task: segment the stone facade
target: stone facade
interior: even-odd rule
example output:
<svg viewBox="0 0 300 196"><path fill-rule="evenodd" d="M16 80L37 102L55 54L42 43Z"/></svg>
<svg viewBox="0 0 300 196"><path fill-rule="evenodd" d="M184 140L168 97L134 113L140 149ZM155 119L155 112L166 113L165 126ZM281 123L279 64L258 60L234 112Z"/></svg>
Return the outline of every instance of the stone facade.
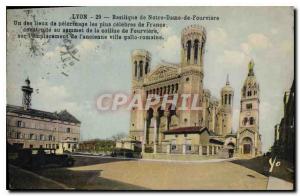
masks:
<svg viewBox="0 0 300 196"><path fill-rule="evenodd" d="M70 151L70 152L75 151L78 147L80 136L80 122L73 116L65 110L58 113L56 112L49 112L33 109L31 107L31 96L30 85L29 79L26 83L25 93L24 90L24 85L22 89L23 91L23 106L19 106L7 105L6 109L6 113L7 141L11 145L22 148L53 148L57 149L57 152ZM26 94L30 92L30 95Z"/></svg>
<svg viewBox="0 0 300 196"><path fill-rule="evenodd" d="M249 64L249 72L244 84L242 92L241 106L239 128L237 133L233 133L232 122L232 111L234 96L234 91L230 84L228 74L225 86L220 91L220 99L212 96L210 90L204 88L203 80L204 78L204 60L206 36L206 31L204 27L195 25L184 28L181 35L181 62L177 64L162 61L154 70L150 70L151 59L151 55L148 51L140 49L134 50L131 57L132 63L132 95L140 94L144 105L153 98L153 95L160 97L160 102L149 108L144 110L132 109L131 113L129 138L142 143L145 152L164 153L180 152L184 154L215 155L218 151L222 151L226 154L236 152L253 156L261 155L261 136L259 133L259 86L254 74L253 68L254 64L252 60ZM198 98L196 104L200 108L197 110L181 110L177 108L178 100L174 102L174 97L182 97L185 95L190 95ZM163 106L164 97L168 99L166 107ZM250 91L252 94L247 95ZM172 106L177 103L176 107Z"/></svg>
<svg viewBox="0 0 300 196"><path fill-rule="evenodd" d="M193 146L184 149L190 149L196 145L199 153L202 146L213 152L221 147L224 142L227 135L232 133L232 111L234 91L230 85L228 75L226 83L220 91L220 99L213 97L208 89L204 88L203 80L204 76L204 60L206 36L206 31L204 27L195 25L184 28L181 35L181 62L177 64L162 61L155 70L150 70L151 59L151 55L148 51L141 49L134 50L131 55L132 69L132 95L138 94L141 95L143 104L147 102L150 96L158 96L161 98L159 103L145 110L140 110L133 108L131 112L129 138L141 142L145 145L153 147L155 151L162 148L164 145L171 149L175 146ZM180 110L174 106L174 97L179 97L177 101L184 95L191 95L197 101L196 104L201 109L195 110ZM168 101L166 107L161 106L164 96Z"/></svg>
<svg viewBox="0 0 300 196"><path fill-rule="evenodd" d="M239 125L239 129L237 134L238 142L238 149L241 154L249 154L253 156L260 155L262 153L261 146L262 145L261 140L261 135L259 132L259 112L260 96L259 98L260 93L259 84L256 79L254 72L254 62L250 61L248 68L248 74L244 82L243 86L241 90L241 103L240 110Z"/></svg>
<svg viewBox="0 0 300 196"><path fill-rule="evenodd" d="M288 161L292 163L295 161L295 148L296 150L295 133L295 79L289 91L285 91L283 99L284 111L284 115L280 122L280 124L275 125L274 129L274 144L272 148L272 152L275 158L275 156Z"/></svg>

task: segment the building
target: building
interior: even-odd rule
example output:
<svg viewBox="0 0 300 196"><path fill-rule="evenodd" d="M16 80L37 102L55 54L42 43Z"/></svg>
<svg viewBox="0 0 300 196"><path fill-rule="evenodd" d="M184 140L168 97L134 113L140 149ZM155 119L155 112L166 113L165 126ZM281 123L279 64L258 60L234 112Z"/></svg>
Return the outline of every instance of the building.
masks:
<svg viewBox="0 0 300 196"><path fill-rule="evenodd" d="M278 156L282 159L286 160L293 163L295 160L295 106L295 81L293 81L293 83L289 91L285 91L283 99L284 109L284 115L280 122L280 124L275 125L274 130L275 133L274 144L272 148L272 152L274 156Z"/></svg>
<svg viewBox="0 0 300 196"><path fill-rule="evenodd" d="M252 59L248 66L248 74L244 82L243 86L241 90L241 101L239 121L239 129L237 133L238 143L238 149L241 154L250 154L254 156L260 155L262 153L261 146L262 146L261 139L261 135L259 132L259 109L260 99L259 97L260 93L259 84L254 73L254 63Z"/></svg>
<svg viewBox="0 0 300 196"><path fill-rule="evenodd" d="M22 85L23 97L22 106L7 105L6 110L6 116L7 142L12 145L16 147L23 148L53 148L57 149L57 152L70 151L75 151L78 147L79 140L80 136L80 128L81 122L78 120L66 110L59 112L50 112L33 109L31 107L31 95L33 90L30 86L30 80L26 78L24 87Z"/></svg>
<svg viewBox="0 0 300 196"><path fill-rule="evenodd" d="M233 133L232 124L232 111L234 91L230 84L228 74L225 85L220 91L220 100L212 96L210 90L204 88L203 80L204 76L204 60L206 37L206 31L204 27L195 25L184 28L181 35L181 62L177 64L165 62L160 63L154 70L150 70L151 56L148 51L140 49L133 51L131 56L132 68L132 95L140 94L145 105L150 96L155 95L161 97L161 101L147 110L140 110L133 108L131 113L129 137L136 141L142 142L143 152L164 153L211 155L217 154L220 150L224 151L237 149L237 137L243 136L243 133L237 135ZM167 103L166 107L162 107L162 101L164 97L174 100L174 97L182 97L185 95L191 95L198 98L196 104L201 108L197 110L181 110L175 107L173 103ZM257 120L255 130L258 134L258 122ZM249 151L245 150L240 153L246 153Z"/></svg>

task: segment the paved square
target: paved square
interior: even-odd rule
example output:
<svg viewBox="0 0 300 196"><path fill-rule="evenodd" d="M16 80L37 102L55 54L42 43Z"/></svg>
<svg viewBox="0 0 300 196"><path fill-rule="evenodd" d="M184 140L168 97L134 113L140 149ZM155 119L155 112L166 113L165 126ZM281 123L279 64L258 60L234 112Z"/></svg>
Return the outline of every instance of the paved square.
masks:
<svg viewBox="0 0 300 196"><path fill-rule="evenodd" d="M254 171L230 162L206 163L194 163L151 161L122 160L124 161L117 161L85 166L74 167L67 169L76 172L99 171L98 177L146 188L146 189L165 190L229 190L266 190L268 178Z"/></svg>

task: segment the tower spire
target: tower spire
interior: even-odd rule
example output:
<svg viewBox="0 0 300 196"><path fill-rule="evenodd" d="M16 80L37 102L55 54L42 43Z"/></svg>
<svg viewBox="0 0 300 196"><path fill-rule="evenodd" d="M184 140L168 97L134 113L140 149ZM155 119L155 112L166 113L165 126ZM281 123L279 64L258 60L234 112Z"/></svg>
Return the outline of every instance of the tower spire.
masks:
<svg viewBox="0 0 300 196"><path fill-rule="evenodd" d="M251 59L248 65L248 76L254 76L254 66L255 64L253 59Z"/></svg>
<svg viewBox="0 0 300 196"><path fill-rule="evenodd" d="M226 85L230 85L229 78L229 74L227 74L226 83Z"/></svg>
<svg viewBox="0 0 300 196"><path fill-rule="evenodd" d="M22 105L24 109L25 110L30 109L31 105L31 95L33 91L33 90L30 86L30 81L28 76L27 79L25 81L25 85L23 86L22 87L23 94Z"/></svg>

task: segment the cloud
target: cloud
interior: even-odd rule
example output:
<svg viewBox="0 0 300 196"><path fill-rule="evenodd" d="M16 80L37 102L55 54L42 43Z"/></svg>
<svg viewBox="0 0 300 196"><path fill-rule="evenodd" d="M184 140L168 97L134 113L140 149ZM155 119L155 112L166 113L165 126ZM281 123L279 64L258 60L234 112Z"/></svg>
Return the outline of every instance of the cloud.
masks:
<svg viewBox="0 0 300 196"><path fill-rule="evenodd" d="M218 64L231 65L235 66L240 65L244 65L249 61L249 57L243 52L238 50L224 50L222 55L217 59L217 62Z"/></svg>
<svg viewBox="0 0 300 196"><path fill-rule="evenodd" d="M93 41L85 39L86 40L82 40L76 47L77 48L85 50L90 50L95 49L97 45L95 41Z"/></svg>
<svg viewBox="0 0 300 196"><path fill-rule="evenodd" d="M264 34L254 33L255 34L250 34L248 37L248 43L252 48L265 49L271 47L272 45L268 37L267 38Z"/></svg>
<svg viewBox="0 0 300 196"><path fill-rule="evenodd" d="M209 31L207 35L208 37L208 39L211 43L216 44L225 44L228 39L228 35L226 31L222 28L215 28L217 29L213 29Z"/></svg>
<svg viewBox="0 0 300 196"><path fill-rule="evenodd" d="M294 45L293 41L289 40L286 40L282 42L280 46L280 48L284 54L293 54L294 50Z"/></svg>
<svg viewBox="0 0 300 196"><path fill-rule="evenodd" d="M179 61L180 53L180 37L175 35L171 35L173 36L168 37L162 44L155 47L153 51L154 51L155 56L156 55L161 59L163 59L172 62L177 62Z"/></svg>

